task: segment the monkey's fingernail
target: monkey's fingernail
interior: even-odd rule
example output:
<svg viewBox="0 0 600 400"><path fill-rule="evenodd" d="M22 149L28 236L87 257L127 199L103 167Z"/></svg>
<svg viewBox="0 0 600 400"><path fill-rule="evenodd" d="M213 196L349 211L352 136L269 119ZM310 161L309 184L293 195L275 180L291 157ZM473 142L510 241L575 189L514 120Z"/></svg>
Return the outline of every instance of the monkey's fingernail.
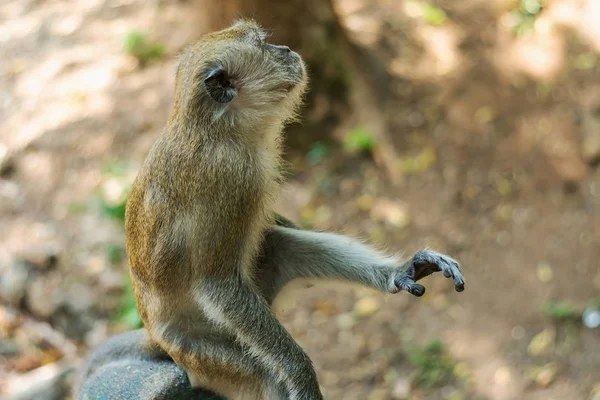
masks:
<svg viewBox="0 0 600 400"><path fill-rule="evenodd" d="M450 278L451 276L451 275L450 271L446 270L445 271L444 269L443 274L446 278Z"/></svg>
<svg viewBox="0 0 600 400"><path fill-rule="evenodd" d="M462 285L457 285L456 284L455 289L457 292L461 292L464 291L465 287L464 289L464 284L460 284Z"/></svg>

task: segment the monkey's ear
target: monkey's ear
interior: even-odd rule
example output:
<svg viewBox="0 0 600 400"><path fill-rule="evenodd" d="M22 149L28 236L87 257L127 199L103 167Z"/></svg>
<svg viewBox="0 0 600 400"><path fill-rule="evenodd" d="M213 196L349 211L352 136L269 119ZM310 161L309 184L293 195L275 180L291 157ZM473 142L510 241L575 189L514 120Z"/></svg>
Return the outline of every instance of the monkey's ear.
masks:
<svg viewBox="0 0 600 400"><path fill-rule="evenodd" d="M220 68L216 68L208 73L204 81L207 90L212 99L220 103L227 103L233 100L233 99L237 94L237 90L233 86L228 74L226 71Z"/></svg>

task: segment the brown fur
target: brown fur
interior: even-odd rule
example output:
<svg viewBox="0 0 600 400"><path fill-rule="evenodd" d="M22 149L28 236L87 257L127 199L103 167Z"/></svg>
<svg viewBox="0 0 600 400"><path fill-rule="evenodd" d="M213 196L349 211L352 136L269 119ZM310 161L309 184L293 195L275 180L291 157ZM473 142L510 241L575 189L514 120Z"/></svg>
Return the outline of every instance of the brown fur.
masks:
<svg viewBox="0 0 600 400"><path fill-rule="evenodd" d="M209 34L183 54L178 67L173 111L165 130L152 148L133 185L126 212L126 241L133 287L140 315L152 339L189 373L192 382L217 392L237 396L232 390L245 392L245 398L263 397L262 373L269 368L259 359L266 349L258 349L253 358L247 356L239 345L252 346L254 332L239 334L238 330L251 330L253 314L245 316L249 325L241 327L237 322L230 322L227 309L236 305L225 305L217 312L213 303L202 298L227 297L227 293L215 293L206 283L228 284L235 281L242 285L265 318L272 322L255 289L254 266L265 229L273 223L272 205L278 189L280 160L280 134L285 122L293 118L306 86L306 76L301 58L292 59L297 65L279 65L278 60L264 44L265 33L254 21L239 21L226 30ZM207 95L202 82L212 65L226 69L238 90L237 96L228 104L217 103ZM249 360L235 364L236 358ZM301 74L290 74L298 68Z"/></svg>

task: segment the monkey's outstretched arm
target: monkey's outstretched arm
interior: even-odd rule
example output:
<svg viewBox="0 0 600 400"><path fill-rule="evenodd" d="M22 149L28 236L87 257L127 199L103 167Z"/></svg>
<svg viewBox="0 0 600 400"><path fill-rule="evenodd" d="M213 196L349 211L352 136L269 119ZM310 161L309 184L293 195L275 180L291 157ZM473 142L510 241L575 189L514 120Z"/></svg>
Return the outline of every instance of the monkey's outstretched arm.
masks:
<svg viewBox="0 0 600 400"><path fill-rule="evenodd" d="M263 297L256 293L252 287L238 278L231 277L227 279L210 278L204 279L196 299L208 318L234 335L244 347L247 352L265 365L267 370L277 374L274 378L287 388L289 400L318 400L322 399L315 371L309 358L280 323Z"/></svg>
<svg viewBox="0 0 600 400"><path fill-rule="evenodd" d="M426 289L416 281L440 270L447 278L453 278L456 291L464 291L464 280L457 262L448 256L429 250L417 252L410 260L403 262L393 257L383 255L358 241L339 234L309 231L292 228L279 224L268 232L265 242L263 273L266 279L276 292L294 278L317 278L347 281L369 286L384 292L395 293L403 289L416 296L422 296Z"/></svg>

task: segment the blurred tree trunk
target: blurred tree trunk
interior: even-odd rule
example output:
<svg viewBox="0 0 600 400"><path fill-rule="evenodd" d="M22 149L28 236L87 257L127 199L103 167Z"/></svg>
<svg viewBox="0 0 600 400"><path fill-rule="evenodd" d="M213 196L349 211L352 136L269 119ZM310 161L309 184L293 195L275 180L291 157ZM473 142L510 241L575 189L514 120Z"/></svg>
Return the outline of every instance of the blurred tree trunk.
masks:
<svg viewBox="0 0 600 400"><path fill-rule="evenodd" d="M289 147L305 151L314 140L331 141L335 127L350 128L349 124L360 124L376 138L375 160L387 170L394 183L401 178L395 173L396 154L387 134L386 118L382 110L389 93L389 75L370 56L349 42L334 10L332 0L208 0L206 9L209 13L206 20L210 21L210 30L218 30L230 25L233 20L240 17L251 17L273 33L272 43L285 44L301 54L308 66L311 85L303 114L302 135L295 128L288 132L287 141Z"/></svg>

